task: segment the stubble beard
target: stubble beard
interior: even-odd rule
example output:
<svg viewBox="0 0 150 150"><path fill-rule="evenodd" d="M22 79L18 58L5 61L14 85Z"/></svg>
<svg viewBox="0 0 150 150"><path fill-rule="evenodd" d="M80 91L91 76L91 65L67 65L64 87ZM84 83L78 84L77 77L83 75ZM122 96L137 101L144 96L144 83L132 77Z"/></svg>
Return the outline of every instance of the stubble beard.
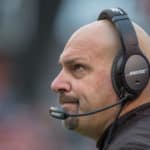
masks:
<svg viewBox="0 0 150 150"><path fill-rule="evenodd" d="M70 130L74 130L78 128L79 122L79 118L77 117L69 117L65 120L63 120L63 124L66 128ZM68 111L70 110L65 109L66 111L67 112L71 114L78 114L78 106L75 107L77 107L76 110Z"/></svg>
<svg viewBox="0 0 150 150"><path fill-rule="evenodd" d="M79 120L77 117L71 117L67 118L67 119L63 121L63 125L68 129L70 130L74 130L78 128L78 124Z"/></svg>
<svg viewBox="0 0 150 150"><path fill-rule="evenodd" d="M77 97L62 95L60 95L60 99L58 100L60 100L60 104L62 104L62 106L61 106L65 112L69 113L70 114L78 114L79 108L79 99ZM77 117L68 117L68 118L62 121L64 126L68 129L70 130L74 130L78 128L78 123L79 125L78 121L79 123L79 118Z"/></svg>

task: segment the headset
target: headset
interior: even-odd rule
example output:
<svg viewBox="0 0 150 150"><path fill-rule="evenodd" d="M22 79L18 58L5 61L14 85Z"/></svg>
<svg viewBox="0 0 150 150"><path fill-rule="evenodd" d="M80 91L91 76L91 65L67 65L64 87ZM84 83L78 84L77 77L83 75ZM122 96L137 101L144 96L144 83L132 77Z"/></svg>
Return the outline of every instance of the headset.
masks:
<svg viewBox="0 0 150 150"><path fill-rule="evenodd" d="M117 31L120 38L121 45L121 49L118 52L114 59L112 67L112 75L111 73L113 87L115 91L119 98L120 98L118 102L112 105L89 112L84 113L80 114L70 114L61 109L60 109L56 107L50 107L49 112L50 115L58 119L65 119L69 117L77 117L90 115L95 114L95 113L104 111L122 103L127 100L132 100L138 97L146 86L149 80L150 74L150 65L148 60L145 55L144 55L140 49L137 38L136 33L132 24L127 14L123 9L119 8L113 8L109 9L106 9L101 12L98 18L98 21L101 20L105 19L110 21L114 26Z"/></svg>
<svg viewBox="0 0 150 150"><path fill-rule="evenodd" d="M136 97L140 95L140 94L146 86L149 80L150 73L149 62L140 49L137 38L136 33L132 24L127 14L123 9L119 8L114 8L110 9L107 9L102 11L97 20L101 20L105 19L110 21L114 26L117 31L120 38L121 45L121 49L119 50L117 55L114 60L112 67L112 83L115 90L115 91L119 97L121 97L125 94L128 93L132 95L132 97L130 97L131 100L136 98Z"/></svg>

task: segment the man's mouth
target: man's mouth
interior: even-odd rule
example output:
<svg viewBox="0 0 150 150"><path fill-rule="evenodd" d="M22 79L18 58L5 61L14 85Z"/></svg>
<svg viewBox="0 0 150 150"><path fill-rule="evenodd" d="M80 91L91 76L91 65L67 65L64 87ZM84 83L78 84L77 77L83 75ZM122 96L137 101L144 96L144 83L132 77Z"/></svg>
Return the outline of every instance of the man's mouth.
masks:
<svg viewBox="0 0 150 150"><path fill-rule="evenodd" d="M69 112L73 112L71 113L76 112L77 112L79 104L79 99L77 98L72 97L68 96L61 96L59 100L60 103L62 108L66 111Z"/></svg>

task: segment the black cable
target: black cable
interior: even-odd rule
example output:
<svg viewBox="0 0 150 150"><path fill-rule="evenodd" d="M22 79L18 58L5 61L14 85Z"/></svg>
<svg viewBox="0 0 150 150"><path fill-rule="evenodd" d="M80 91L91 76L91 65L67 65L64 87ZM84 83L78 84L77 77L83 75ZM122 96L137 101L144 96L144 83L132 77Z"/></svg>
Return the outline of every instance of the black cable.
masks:
<svg viewBox="0 0 150 150"><path fill-rule="evenodd" d="M89 112L86 113L86 115L91 115L97 113L101 111L104 111L113 107L117 105L121 104L128 99L128 95L126 96L121 98L118 103L113 104L109 106L107 106L103 108L100 110L99 109ZM83 114L69 114L69 117L80 117L85 116L84 112ZM68 115L67 113L66 115Z"/></svg>
<svg viewBox="0 0 150 150"><path fill-rule="evenodd" d="M119 117L124 105L124 102L126 100L128 99L128 95L126 95L123 99L125 100L123 101L121 101L121 106L116 116L115 120L112 125L110 129L109 128L108 137L107 136L106 140L104 144L103 150L107 150L108 147L110 143L112 138L112 134L116 126L117 120L118 122Z"/></svg>

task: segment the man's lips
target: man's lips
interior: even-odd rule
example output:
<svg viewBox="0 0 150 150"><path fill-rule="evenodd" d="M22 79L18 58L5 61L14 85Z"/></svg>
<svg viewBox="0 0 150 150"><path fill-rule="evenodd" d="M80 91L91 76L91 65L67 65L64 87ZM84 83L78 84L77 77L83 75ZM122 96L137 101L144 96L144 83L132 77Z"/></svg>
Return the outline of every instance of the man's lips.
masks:
<svg viewBox="0 0 150 150"><path fill-rule="evenodd" d="M78 109L78 105L75 103L65 103L61 105L62 108L65 112L73 114L71 113L77 113Z"/></svg>
<svg viewBox="0 0 150 150"><path fill-rule="evenodd" d="M61 105L61 106L66 112L73 113L77 112L79 104L79 99L71 96L60 96L59 101L59 102Z"/></svg>

